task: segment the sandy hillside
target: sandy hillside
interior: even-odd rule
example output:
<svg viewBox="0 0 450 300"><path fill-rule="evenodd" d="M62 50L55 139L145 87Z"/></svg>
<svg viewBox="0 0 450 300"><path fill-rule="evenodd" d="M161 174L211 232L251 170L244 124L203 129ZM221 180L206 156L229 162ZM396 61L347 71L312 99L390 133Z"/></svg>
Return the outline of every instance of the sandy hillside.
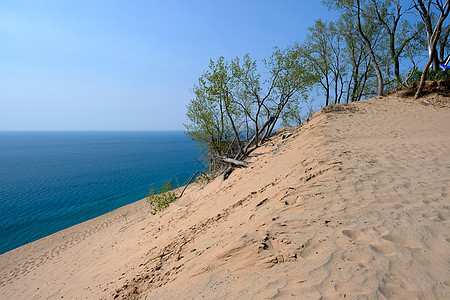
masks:
<svg viewBox="0 0 450 300"><path fill-rule="evenodd" d="M235 170L227 180L216 179L206 186L198 184L189 187L185 195L164 212L151 216L146 201L141 201L0 256L0 299L187 299L269 299L273 298L312 299L446 299L450 293L450 99L434 95L420 101L394 96L373 99L354 104L328 107L315 115L313 119L299 128L292 129L293 135L283 140L280 133L250 155L248 168Z"/></svg>

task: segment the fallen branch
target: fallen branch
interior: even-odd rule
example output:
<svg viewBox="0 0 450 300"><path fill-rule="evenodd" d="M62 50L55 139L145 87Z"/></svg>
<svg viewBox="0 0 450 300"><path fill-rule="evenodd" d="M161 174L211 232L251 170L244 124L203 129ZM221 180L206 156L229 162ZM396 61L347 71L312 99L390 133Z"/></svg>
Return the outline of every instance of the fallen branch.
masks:
<svg viewBox="0 0 450 300"><path fill-rule="evenodd" d="M287 132L282 135L282 140L283 140L291 136L292 135L294 134L291 132Z"/></svg>
<svg viewBox="0 0 450 300"><path fill-rule="evenodd" d="M230 158L219 156L218 157L219 159L226 163L239 167L247 167L250 165L246 162L245 162L238 160Z"/></svg>
<svg viewBox="0 0 450 300"><path fill-rule="evenodd" d="M190 179L187 185L186 184L183 190L179 196L176 198L181 198L184 192L188 186L195 177L196 175L200 173L206 176L207 176L207 174L201 171L197 171Z"/></svg>

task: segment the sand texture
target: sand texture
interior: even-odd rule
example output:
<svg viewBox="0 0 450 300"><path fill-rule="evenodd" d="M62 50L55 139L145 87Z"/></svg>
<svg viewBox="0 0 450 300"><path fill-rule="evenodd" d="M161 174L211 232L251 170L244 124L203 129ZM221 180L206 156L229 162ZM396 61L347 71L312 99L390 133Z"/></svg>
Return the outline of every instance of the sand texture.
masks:
<svg viewBox="0 0 450 300"><path fill-rule="evenodd" d="M327 107L299 128L283 129L249 156L250 167L235 170L225 182L218 177L207 185L198 183L189 186L184 196L164 211L154 216L149 213L148 203L144 200L53 235L0 256L0 299L7 299L338 299L450 299L450 98L431 94L421 101L395 96ZM281 133L292 131L292 136L282 140Z"/></svg>

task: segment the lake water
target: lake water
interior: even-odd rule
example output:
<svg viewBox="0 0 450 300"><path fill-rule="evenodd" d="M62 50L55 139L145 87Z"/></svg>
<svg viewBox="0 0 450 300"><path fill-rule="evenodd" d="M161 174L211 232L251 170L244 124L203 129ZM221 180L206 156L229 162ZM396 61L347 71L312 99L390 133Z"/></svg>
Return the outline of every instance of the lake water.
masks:
<svg viewBox="0 0 450 300"><path fill-rule="evenodd" d="M174 184L185 185L193 173L204 168L200 161L200 152L195 143L189 139L180 131L133 131L101 132L0 132L0 254L87 220L101 215L145 197L151 184L156 188L171 179Z"/></svg>

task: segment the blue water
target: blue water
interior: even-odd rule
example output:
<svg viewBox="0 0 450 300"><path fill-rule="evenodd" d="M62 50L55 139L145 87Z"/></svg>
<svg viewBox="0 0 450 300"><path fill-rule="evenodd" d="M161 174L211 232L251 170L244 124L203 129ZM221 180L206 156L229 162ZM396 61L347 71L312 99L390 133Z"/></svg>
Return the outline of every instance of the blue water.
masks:
<svg viewBox="0 0 450 300"><path fill-rule="evenodd" d="M199 160L200 153L194 142L190 140L180 131L138 131L106 132L0 132L0 254L74 225L93 218L143 198L151 185L157 187L168 180L172 180L175 184L184 185L193 173L204 168Z"/></svg>

